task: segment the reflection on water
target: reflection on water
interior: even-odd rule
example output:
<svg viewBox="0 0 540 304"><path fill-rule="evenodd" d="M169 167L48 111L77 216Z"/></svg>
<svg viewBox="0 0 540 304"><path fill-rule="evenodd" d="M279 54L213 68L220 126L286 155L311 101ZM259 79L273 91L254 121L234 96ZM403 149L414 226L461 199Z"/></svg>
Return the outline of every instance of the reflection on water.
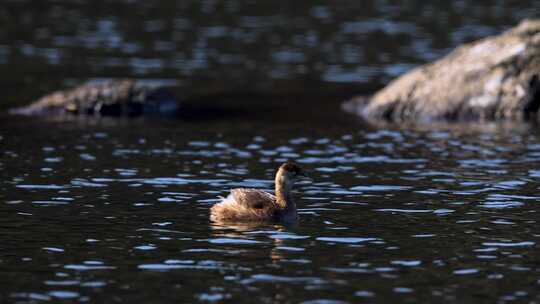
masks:
<svg viewBox="0 0 540 304"><path fill-rule="evenodd" d="M4 301L39 302L105 302L113 296L124 302L222 301L247 302L255 296L265 302L341 301L355 304L369 298L383 302L476 301L479 297L494 302L535 299L538 282L537 231L538 169L540 139L533 129L523 133L522 128L465 132L461 129L414 130L402 131L391 129L374 130L343 120L331 128L308 118L313 123L305 129L306 122L289 123L286 128L267 128L267 121L245 120L224 128L223 122L180 122L137 122L92 127L27 119L4 120L0 161L0 225L3 237L0 265ZM233 187L254 187L271 192L275 166L289 158L303 164L314 180L298 184L300 222L292 227L271 223L245 224L209 223L208 208Z"/></svg>
<svg viewBox="0 0 540 304"><path fill-rule="evenodd" d="M223 2L210 0L200 1L90 1L65 2L53 1L6 0L0 8L0 76L10 102L21 103L62 86L69 86L89 78L130 76L149 79L180 87L181 97L227 91L284 92L299 92L336 89L336 85L348 83L350 89L372 90L417 65L438 58L462 43L497 33L540 11L540 1L444 1L440 2L412 1L399 5L380 0L358 1L347 0L331 4L307 1L276 4L272 1L257 1L231 0Z"/></svg>

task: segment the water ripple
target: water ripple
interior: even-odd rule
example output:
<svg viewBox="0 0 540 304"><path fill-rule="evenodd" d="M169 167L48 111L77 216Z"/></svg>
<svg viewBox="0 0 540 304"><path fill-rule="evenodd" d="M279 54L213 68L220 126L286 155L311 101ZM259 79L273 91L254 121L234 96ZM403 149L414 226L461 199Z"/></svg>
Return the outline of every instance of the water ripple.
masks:
<svg viewBox="0 0 540 304"><path fill-rule="evenodd" d="M368 238L352 237L317 237L316 240L327 242L340 243L356 244L359 243L374 241L380 240L381 239L366 237Z"/></svg>

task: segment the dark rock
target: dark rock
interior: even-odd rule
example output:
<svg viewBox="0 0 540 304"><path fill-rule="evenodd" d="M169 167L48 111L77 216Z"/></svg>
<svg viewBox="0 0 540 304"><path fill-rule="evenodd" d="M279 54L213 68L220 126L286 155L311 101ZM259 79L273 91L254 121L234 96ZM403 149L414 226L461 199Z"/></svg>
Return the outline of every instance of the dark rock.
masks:
<svg viewBox="0 0 540 304"><path fill-rule="evenodd" d="M427 122L438 120L492 120L509 118L514 119L536 119L540 104L540 19L537 20L525 20L516 27L498 36L490 37L461 46L445 57L435 62L416 68L395 80L371 97L357 97L345 103L343 107L346 111L356 113L371 121L377 120Z"/></svg>
<svg viewBox="0 0 540 304"><path fill-rule="evenodd" d="M27 115L63 115L67 114L80 115L121 116L137 116L146 115L173 116L177 114L179 107L179 103L170 92L163 88L145 85L134 80L126 79L121 80L114 80L98 83L87 83L73 89L62 91L58 91L43 97L28 106L11 110L11 113Z"/></svg>

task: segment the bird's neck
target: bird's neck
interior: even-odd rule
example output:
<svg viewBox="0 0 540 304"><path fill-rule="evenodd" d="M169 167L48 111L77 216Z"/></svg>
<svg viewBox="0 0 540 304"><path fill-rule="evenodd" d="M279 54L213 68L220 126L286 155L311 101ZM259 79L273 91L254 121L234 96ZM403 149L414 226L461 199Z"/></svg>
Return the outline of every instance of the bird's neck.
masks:
<svg viewBox="0 0 540 304"><path fill-rule="evenodd" d="M297 209L293 199L292 194L292 184L288 181L282 176L278 175L275 180L275 191L277 204L284 209Z"/></svg>

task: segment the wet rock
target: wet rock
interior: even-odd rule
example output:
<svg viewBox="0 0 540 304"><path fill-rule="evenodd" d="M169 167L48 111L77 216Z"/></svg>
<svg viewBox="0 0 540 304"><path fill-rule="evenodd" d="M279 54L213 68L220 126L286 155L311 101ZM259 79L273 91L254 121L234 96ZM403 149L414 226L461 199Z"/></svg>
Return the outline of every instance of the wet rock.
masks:
<svg viewBox="0 0 540 304"><path fill-rule="evenodd" d="M170 92L161 87L151 86L129 79L122 79L96 83L87 83L73 89L54 92L39 99L28 106L11 110L11 113L27 115L89 115L112 116L137 116L146 115L173 116L177 114L179 107L179 103Z"/></svg>
<svg viewBox="0 0 540 304"><path fill-rule="evenodd" d="M445 57L435 62L416 68L395 80L371 97L357 97L345 103L343 107L346 111L356 113L371 121L378 120L426 122L437 120L492 120L509 118L514 119L536 119L540 103L540 19L523 21L516 27L497 36L487 38L461 46Z"/></svg>

